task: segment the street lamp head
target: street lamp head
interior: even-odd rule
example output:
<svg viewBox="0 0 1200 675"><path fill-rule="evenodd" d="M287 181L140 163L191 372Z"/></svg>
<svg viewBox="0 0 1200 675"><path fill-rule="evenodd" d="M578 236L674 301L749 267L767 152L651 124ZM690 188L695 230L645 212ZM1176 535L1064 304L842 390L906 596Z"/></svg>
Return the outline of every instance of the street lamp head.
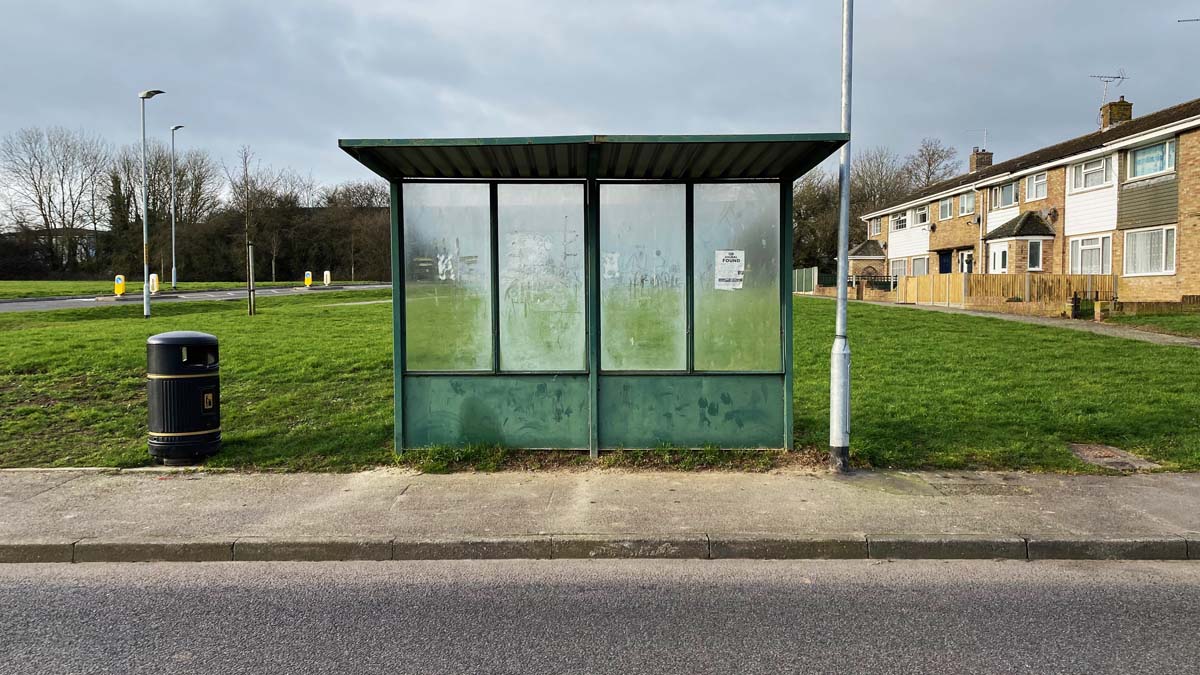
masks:
<svg viewBox="0 0 1200 675"><path fill-rule="evenodd" d="M142 99L149 99L154 97L165 92L161 90L147 90L139 93L138 97Z"/></svg>
<svg viewBox="0 0 1200 675"><path fill-rule="evenodd" d="M184 125L173 125L170 130L174 132L180 129L184 128Z"/></svg>

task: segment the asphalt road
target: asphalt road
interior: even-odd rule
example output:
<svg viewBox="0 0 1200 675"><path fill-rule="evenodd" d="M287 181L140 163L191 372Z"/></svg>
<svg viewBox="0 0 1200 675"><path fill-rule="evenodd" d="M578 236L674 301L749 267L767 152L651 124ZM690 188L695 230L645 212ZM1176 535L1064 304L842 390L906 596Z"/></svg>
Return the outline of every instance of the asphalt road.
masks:
<svg viewBox="0 0 1200 675"><path fill-rule="evenodd" d="M357 563L265 563L0 565L0 673L623 673L1147 673L1192 672L1200 658L1197 612L1200 607L1200 563L776 561L608 561L497 561Z"/></svg>
<svg viewBox="0 0 1200 675"><path fill-rule="evenodd" d="M98 302L94 297L12 301L0 302L0 312L45 311L49 310L112 306L116 304L124 305L132 303L140 305L141 297L140 293L125 300ZM246 292L243 288L238 290L182 291L176 294L164 291L164 296L152 298L152 303L227 300L245 300ZM257 288L256 293L258 298L282 295L311 294L324 291L315 291L299 287ZM369 284L365 285L348 285L335 290L355 291L390 288L390 284Z"/></svg>

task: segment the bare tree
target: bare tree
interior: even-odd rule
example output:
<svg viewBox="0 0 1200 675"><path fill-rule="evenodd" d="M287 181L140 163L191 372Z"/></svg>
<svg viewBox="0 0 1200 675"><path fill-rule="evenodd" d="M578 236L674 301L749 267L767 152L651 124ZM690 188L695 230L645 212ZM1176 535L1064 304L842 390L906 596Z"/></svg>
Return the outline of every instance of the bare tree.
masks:
<svg viewBox="0 0 1200 675"><path fill-rule="evenodd" d="M387 182L376 180L356 182L346 182L322 191L320 203L332 212L336 221L347 229L349 234L349 256L351 280L356 280L356 259L360 243L365 238L375 241L370 235L377 233L381 222L382 210L388 208L390 201L390 190Z"/></svg>
<svg viewBox="0 0 1200 675"><path fill-rule="evenodd" d="M97 216L104 210L94 202L102 196L110 152L108 145L96 136L59 127L46 129L26 128L5 137L0 143L0 177L7 186L6 202L16 221L36 224L50 269L73 272L78 269L80 253L91 256L95 247L88 244L90 226L94 237Z"/></svg>
<svg viewBox="0 0 1200 675"><path fill-rule="evenodd" d="M904 167L911 180L913 189L919 190L961 174L961 165L956 148L945 146L939 138L925 138L914 152L906 158Z"/></svg>

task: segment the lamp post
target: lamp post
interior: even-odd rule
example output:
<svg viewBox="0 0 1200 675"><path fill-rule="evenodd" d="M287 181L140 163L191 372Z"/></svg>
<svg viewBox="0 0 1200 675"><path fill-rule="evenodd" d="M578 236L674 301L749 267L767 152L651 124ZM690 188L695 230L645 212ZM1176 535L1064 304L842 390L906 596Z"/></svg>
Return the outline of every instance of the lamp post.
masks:
<svg viewBox="0 0 1200 675"><path fill-rule="evenodd" d="M143 259L144 265L143 288L143 303L144 317L149 318L151 314L150 299L148 237L148 185L145 104L146 100L165 92L158 90L147 90L139 93L141 110L142 152L142 208L143 230Z"/></svg>
<svg viewBox="0 0 1200 675"><path fill-rule="evenodd" d="M176 290L177 278L176 272L175 237L176 213L176 189L175 166L175 133L184 127L184 125L173 125L171 129L170 183L171 213L171 235L172 267L171 284L172 290Z"/></svg>
<svg viewBox="0 0 1200 675"><path fill-rule="evenodd" d="M839 176L840 185L837 254L837 286L835 338L831 352L830 426L829 455L831 468L840 472L849 470L850 412L850 371L851 355L846 326L849 263L848 258L849 241L851 144L849 140L840 148ZM853 0L843 0L842 35L841 130L849 135L851 128L851 108Z"/></svg>

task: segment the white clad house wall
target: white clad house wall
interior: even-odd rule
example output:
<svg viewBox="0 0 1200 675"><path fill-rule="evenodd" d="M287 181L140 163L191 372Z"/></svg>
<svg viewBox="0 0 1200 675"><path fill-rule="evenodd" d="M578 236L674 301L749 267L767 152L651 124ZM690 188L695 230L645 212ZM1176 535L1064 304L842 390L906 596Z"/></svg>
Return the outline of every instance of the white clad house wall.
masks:
<svg viewBox="0 0 1200 675"><path fill-rule="evenodd" d="M987 212L986 225L986 231L990 232L1020 215L1019 205L1008 208L995 210Z"/></svg>
<svg viewBox="0 0 1200 675"><path fill-rule="evenodd" d="M1102 187L1076 191L1072 188L1074 165L1067 165L1067 193L1065 197L1064 232L1067 237L1114 230L1117 222L1118 194L1118 181L1116 174L1120 165L1117 154L1115 154L1108 157L1111 169L1112 179L1111 183Z"/></svg>
<svg viewBox="0 0 1200 675"><path fill-rule="evenodd" d="M1064 228L1066 236L1072 236L1107 231L1115 229L1117 220L1118 190L1114 180L1114 185L1072 194L1069 189L1065 199Z"/></svg>
<svg viewBox="0 0 1200 675"><path fill-rule="evenodd" d="M893 231L888 234L888 248L886 252L889 259L903 258L927 254L929 247L929 230L927 226L910 227L903 230Z"/></svg>

